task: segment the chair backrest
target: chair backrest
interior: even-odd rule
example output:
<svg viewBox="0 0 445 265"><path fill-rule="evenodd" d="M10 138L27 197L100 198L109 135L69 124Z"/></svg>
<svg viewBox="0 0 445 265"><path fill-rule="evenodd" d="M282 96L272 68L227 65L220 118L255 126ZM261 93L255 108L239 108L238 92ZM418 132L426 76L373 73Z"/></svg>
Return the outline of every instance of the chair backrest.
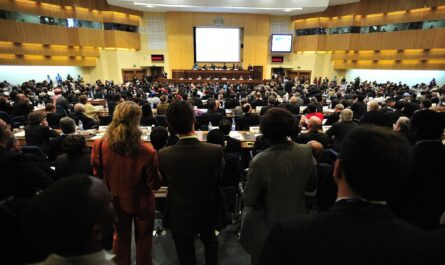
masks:
<svg viewBox="0 0 445 265"><path fill-rule="evenodd" d="M25 154L34 154L39 156L43 158L45 158L45 155L43 151L37 146L27 145L23 145L21 148L22 152Z"/></svg>
<svg viewBox="0 0 445 265"><path fill-rule="evenodd" d="M12 124L11 119L7 112L1 111L0 112L0 119L1 119L8 124Z"/></svg>

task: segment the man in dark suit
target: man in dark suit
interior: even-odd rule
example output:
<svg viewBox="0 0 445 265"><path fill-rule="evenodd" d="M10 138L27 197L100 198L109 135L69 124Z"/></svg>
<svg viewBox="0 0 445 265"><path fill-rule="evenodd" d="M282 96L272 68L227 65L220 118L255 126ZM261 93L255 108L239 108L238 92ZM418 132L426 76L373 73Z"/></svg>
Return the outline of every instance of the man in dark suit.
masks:
<svg viewBox="0 0 445 265"><path fill-rule="evenodd" d="M260 115L264 115L269 109L275 107L276 103L276 100L274 96L269 96L268 99L268 105L261 108Z"/></svg>
<svg viewBox="0 0 445 265"><path fill-rule="evenodd" d="M232 153L236 152L239 153L241 152L241 141L237 139L233 138L229 136L231 130L232 124L229 120L225 119L224 119L219 122L219 129L223 132L225 139L226 144L224 150L225 152Z"/></svg>
<svg viewBox="0 0 445 265"><path fill-rule="evenodd" d="M180 265L191 265L196 264L194 241L194 235L199 234L205 246L205 259L207 265L217 265L218 242L214 232L216 221L216 214L218 189L217 180L221 173L223 160L223 149L219 146L200 142L194 134L194 113L190 103L183 101L178 101L170 104L167 110L167 121L170 128L179 135L179 141L176 145L163 148L159 152L159 167L163 177L168 179L169 190L166 201L165 222L165 227L171 229L174 239Z"/></svg>
<svg viewBox="0 0 445 265"><path fill-rule="evenodd" d="M7 148L11 141L13 135L4 121L0 119L0 167L2 171L0 190L0 201L11 196L18 197L31 198L34 194L34 193L51 185L53 182L49 174L36 166L21 153Z"/></svg>
<svg viewBox="0 0 445 265"><path fill-rule="evenodd" d="M259 115L252 113L252 108L250 104L245 104L242 108L244 115L240 118L238 119L236 124L237 130L249 130L250 125L251 126L259 126L260 122Z"/></svg>
<svg viewBox="0 0 445 265"><path fill-rule="evenodd" d="M24 116L26 119L28 115L33 109L34 108L30 100L23 94L19 94L16 96L16 100L12 106L12 110L13 116Z"/></svg>
<svg viewBox="0 0 445 265"><path fill-rule="evenodd" d="M83 130L84 128L85 130L98 128L98 125L96 121L88 117L84 114L85 112L85 108L83 104L79 103L76 103L74 107L74 111L69 114L70 117L75 120L76 124L79 125L79 121L81 121L83 126Z"/></svg>
<svg viewBox="0 0 445 265"><path fill-rule="evenodd" d="M208 103L208 107L207 112L202 115L202 122L205 123L200 125L207 125L210 121L213 126L217 126L220 121L223 117L223 114L217 110L219 109L218 108L215 100L213 99L209 99Z"/></svg>
<svg viewBox="0 0 445 265"><path fill-rule="evenodd" d="M270 233L263 250L260 264L272 264L276 265L287 264L379 264L383 265L410 264L432 264L433 259L441 254L439 242L429 234L405 222L394 217L386 202L397 188L400 181L409 171L410 164L412 160L412 152L407 141L394 133L378 127L370 126L360 126L352 131L343 141L341 158L337 160L334 171L334 179L338 187L337 202L329 212L303 216L276 225ZM444 261L440 258L436 265Z"/></svg>
<svg viewBox="0 0 445 265"><path fill-rule="evenodd" d="M333 124L326 132L326 133L330 138L334 138L334 145L335 149L339 150L342 142L343 140L350 131L357 126L358 126L358 124L352 121L353 114L351 110L349 109L345 109L341 111L340 116L340 121L336 123Z"/></svg>
<svg viewBox="0 0 445 265"><path fill-rule="evenodd" d="M62 131L62 133L60 136L50 139L49 144L48 158L51 162L55 161L56 157L61 154L64 153L62 146L63 141L67 135L74 134L76 131L76 126L75 122L72 118L68 117L65 117L60 120L59 125Z"/></svg>
<svg viewBox="0 0 445 265"><path fill-rule="evenodd" d="M50 138L58 137L60 134L50 128L46 120L46 113L42 111L35 111L30 113L28 117L29 123L25 128L25 137L27 145L37 146L45 153L47 153L49 149L49 142Z"/></svg>
<svg viewBox="0 0 445 265"><path fill-rule="evenodd" d="M414 161L409 176L403 185L391 204L397 216L425 230L431 230L438 227L441 214L445 211L445 175L443 169L443 164L445 156L445 147L442 143L441 139L444 129L444 120L440 113L430 110L422 110L415 113L412 118L410 123L409 134L414 142Z"/></svg>
<svg viewBox="0 0 445 265"><path fill-rule="evenodd" d="M324 125L328 126L332 125L337 122L338 122L340 118L340 114L341 112L344 108L343 104L336 104L335 107L335 112L330 115L326 117L326 121Z"/></svg>
<svg viewBox="0 0 445 265"><path fill-rule="evenodd" d="M329 144L330 140L328 136L324 133L319 131L322 129L322 122L318 117L314 116L313 116L308 120L307 125L307 127L309 131L306 133L300 133L297 138L297 142L301 144L305 144L309 142L310 141L314 140L322 144L324 148L327 148Z"/></svg>

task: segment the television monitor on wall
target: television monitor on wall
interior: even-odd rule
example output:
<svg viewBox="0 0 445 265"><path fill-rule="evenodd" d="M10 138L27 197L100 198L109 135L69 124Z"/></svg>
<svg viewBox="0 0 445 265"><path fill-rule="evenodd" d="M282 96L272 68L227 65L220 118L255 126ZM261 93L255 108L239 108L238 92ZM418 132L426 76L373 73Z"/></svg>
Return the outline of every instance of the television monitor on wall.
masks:
<svg viewBox="0 0 445 265"><path fill-rule="evenodd" d="M194 44L195 62L241 62L242 28L226 28L198 27L194 27Z"/></svg>
<svg viewBox="0 0 445 265"><path fill-rule="evenodd" d="M271 53L290 53L292 50L292 34L272 34L271 39Z"/></svg>

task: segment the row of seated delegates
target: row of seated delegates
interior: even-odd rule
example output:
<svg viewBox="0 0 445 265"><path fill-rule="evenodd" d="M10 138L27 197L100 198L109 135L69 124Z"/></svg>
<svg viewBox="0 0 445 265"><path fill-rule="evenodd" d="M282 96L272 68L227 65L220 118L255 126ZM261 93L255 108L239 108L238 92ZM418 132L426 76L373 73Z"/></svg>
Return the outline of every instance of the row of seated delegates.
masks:
<svg viewBox="0 0 445 265"><path fill-rule="evenodd" d="M222 67L218 67L214 64L212 63L210 67L206 67L208 66L205 64L200 68L198 64L199 63L195 63L193 67L191 68L194 70L198 70L200 69L205 70L209 69L214 70L243 70L242 65L241 66L237 64L233 64L232 67L233 68L228 68L225 62ZM249 64L249 71L251 66Z"/></svg>
<svg viewBox="0 0 445 265"><path fill-rule="evenodd" d="M2 247L4 252L2 255L4 260L11 264L22 264L32 262L26 259L30 256L23 254L28 251L23 242L21 235L19 221L16 217L20 216L29 199L33 197L35 193L50 186L54 181L49 173L41 168L30 160L25 154L20 151L20 146L14 138L13 134L9 125L0 119L0 166L2 170L2 183L0 186L0 197L1 205L0 212L2 223L0 227L2 236L9 243Z"/></svg>

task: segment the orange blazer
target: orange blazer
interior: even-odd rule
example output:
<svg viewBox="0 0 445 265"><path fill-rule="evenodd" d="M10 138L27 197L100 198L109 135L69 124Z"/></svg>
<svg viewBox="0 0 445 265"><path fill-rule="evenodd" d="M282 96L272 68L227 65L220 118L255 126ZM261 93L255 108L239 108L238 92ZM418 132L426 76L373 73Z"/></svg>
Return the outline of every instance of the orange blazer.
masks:
<svg viewBox="0 0 445 265"><path fill-rule="evenodd" d="M101 148L102 148L103 174L105 181L115 200L118 199L120 208L129 213L136 213L137 211L149 208L154 210L155 206L155 199L153 191L159 189L161 181L161 176L158 169L158 160L156 151L148 145L141 143L141 150L138 155L134 157L124 156L115 153L109 148L107 139L99 139L94 142L91 156L94 175L98 176L100 164L99 159L99 152L100 142L103 141Z"/></svg>

